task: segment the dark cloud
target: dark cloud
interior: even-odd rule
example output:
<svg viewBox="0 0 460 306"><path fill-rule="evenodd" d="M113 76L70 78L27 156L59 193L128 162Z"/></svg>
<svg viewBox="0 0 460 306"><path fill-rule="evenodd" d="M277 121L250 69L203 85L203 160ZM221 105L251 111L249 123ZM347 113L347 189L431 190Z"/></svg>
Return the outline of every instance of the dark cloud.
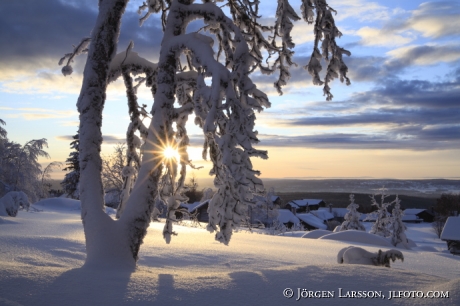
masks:
<svg viewBox="0 0 460 306"><path fill-rule="evenodd" d="M455 128L448 128L449 132L444 129L438 129L431 131L423 131L418 134L419 138L407 137L397 137L393 132L380 134L350 133L340 133L292 136L270 135L260 135L261 142L256 146L261 147L288 147L307 148L330 149L369 149L373 150L400 149L420 151L451 149L458 149L458 144L453 142L454 139L458 141L460 133L460 127ZM436 137L441 136L441 138Z"/></svg>
<svg viewBox="0 0 460 306"><path fill-rule="evenodd" d="M326 117L322 109L318 108L319 102L309 105L307 109L295 111L297 115L305 114L303 117L281 121L286 125L293 126L324 126L331 127L368 126L377 124L385 128L385 132L377 137L373 134L365 135L345 135L340 134L340 138L336 138L337 135L321 135L320 139L308 137L304 141L322 145L324 141L333 148L335 141L339 147L346 148L344 144L372 148L410 148L423 150L449 148L459 148L458 141L460 137L460 68L454 68L447 76L451 81L433 82L422 80L401 80L397 78L388 78L384 80L373 90L354 94L349 101L339 101L340 111L331 111ZM350 108L345 108L348 103Z"/></svg>
<svg viewBox="0 0 460 306"><path fill-rule="evenodd" d="M0 55L0 64L10 66L19 63L24 66L28 63L36 65L47 59L51 59L57 63L60 57L72 50L72 45L78 44L82 38L89 37L96 20L98 8L97 1L92 0L80 1L68 1L50 0L46 1L26 0L19 1L0 1L0 44L2 48ZM139 15L132 11L127 11L123 17L120 37L119 52L126 48L130 40L134 40L136 52L145 57L152 60L156 59L162 36L157 34L161 31L161 25L157 17L153 15L144 23L143 27L139 27ZM82 69L77 67L76 71ZM80 65L84 62L80 60Z"/></svg>
<svg viewBox="0 0 460 306"><path fill-rule="evenodd" d="M103 135L103 144L112 144L125 143L126 141L126 139L111 135ZM74 140L73 137L75 135L62 135L60 136L56 136L56 138L57 140L66 141L70 142Z"/></svg>

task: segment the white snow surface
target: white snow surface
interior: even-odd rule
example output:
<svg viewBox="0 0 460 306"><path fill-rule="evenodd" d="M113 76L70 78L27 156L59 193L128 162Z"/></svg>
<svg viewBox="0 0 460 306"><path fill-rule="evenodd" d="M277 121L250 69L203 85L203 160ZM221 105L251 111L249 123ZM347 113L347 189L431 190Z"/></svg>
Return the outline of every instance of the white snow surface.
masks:
<svg viewBox="0 0 460 306"><path fill-rule="evenodd" d="M60 198L42 201L33 206L42 212L19 212L17 218L3 217L0 223L0 305L233 305L287 305L311 303L317 305L460 305L460 256L452 256L447 250L445 242L437 239L429 224L408 224L407 236L420 246L409 250L398 249L404 254L404 262L396 261L390 268L354 265L341 265L337 263L337 254L343 248L357 243L324 239L298 239L285 236L273 236L239 231L233 234L229 247L219 243L204 229L176 226L175 230L178 234L168 246L162 239L163 222L151 223L141 251L136 272L120 269L110 270L106 268L82 267L85 260L85 242L78 201ZM418 298L376 299L338 298L340 287L343 292L353 290L380 291L387 296L389 291L413 290L425 292L432 290L449 291L449 298L429 299ZM300 299L296 303L298 288L314 291L333 291L336 297L327 299ZM384 251L390 248L366 244L362 241L357 245L370 252ZM290 299L283 297L284 288L292 288L295 295Z"/></svg>
<svg viewBox="0 0 460 306"><path fill-rule="evenodd" d="M305 234L300 237L302 238L317 239L326 235L331 234L331 231L319 229L315 230L314 230L306 232Z"/></svg>

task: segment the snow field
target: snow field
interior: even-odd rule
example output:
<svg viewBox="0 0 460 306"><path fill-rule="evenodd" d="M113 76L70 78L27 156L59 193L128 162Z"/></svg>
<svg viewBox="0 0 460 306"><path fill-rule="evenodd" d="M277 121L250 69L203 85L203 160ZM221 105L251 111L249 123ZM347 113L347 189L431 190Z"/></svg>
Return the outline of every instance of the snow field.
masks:
<svg viewBox="0 0 460 306"><path fill-rule="evenodd" d="M369 266L337 264L337 253L346 246L355 245L372 252L390 249L361 242L351 242L321 239L298 239L299 235L274 236L248 232L241 230L234 234L230 245L226 246L214 240L214 236L204 229L175 226L178 236L173 236L171 244L165 244L161 234L164 223L152 222L142 248L136 272L82 267L86 256L83 230L78 209L69 202L64 209L55 201L35 206L45 211L35 213L19 212L18 218L3 218L0 224L0 305L236 305L292 305L301 302L317 305L375 305L460 305L460 257L448 253L444 242L434 238L427 224L408 225L407 236L420 245L412 250L400 250L404 255L404 262L397 261L389 268ZM380 291L387 296L389 291L412 290L422 291L433 290L449 290L449 299L372 299L338 298L339 288L344 292L348 290L361 290ZM302 289L334 292L335 298L300 299L296 303L297 293ZM283 291L290 287L295 295L290 299L283 297Z"/></svg>

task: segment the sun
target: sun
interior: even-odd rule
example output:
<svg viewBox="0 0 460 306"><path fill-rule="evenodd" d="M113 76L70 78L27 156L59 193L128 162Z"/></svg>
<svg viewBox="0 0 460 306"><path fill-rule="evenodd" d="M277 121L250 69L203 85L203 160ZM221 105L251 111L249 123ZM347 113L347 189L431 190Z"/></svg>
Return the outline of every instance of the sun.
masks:
<svg viewBox="0 0 460 306"><path fill-rule="evenodd" d="M174 159L172 158L178 159L178 154L177 150L169 146L164 149L163 154L166 159Z"/></svg>

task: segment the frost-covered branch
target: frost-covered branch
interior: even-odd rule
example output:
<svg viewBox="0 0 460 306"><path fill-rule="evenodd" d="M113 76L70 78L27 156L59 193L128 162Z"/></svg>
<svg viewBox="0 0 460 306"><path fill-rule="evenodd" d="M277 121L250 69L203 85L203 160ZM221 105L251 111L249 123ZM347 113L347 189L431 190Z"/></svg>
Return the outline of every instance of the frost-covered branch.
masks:
<svg viewBox="0 0 460 306"><path fill-rule="evenodd" d="M76 46L74 44L74 48L73 52L65 54L59 61L59 65L63 64L65 60L67 60L66 64L62 67L62 72L64 76L71 75L73 71L73 67L69 64L73 62L75 57L81 54L89 52L88 51L88 47L91 40L91 38L83 38L81 42Z"/></svg>

